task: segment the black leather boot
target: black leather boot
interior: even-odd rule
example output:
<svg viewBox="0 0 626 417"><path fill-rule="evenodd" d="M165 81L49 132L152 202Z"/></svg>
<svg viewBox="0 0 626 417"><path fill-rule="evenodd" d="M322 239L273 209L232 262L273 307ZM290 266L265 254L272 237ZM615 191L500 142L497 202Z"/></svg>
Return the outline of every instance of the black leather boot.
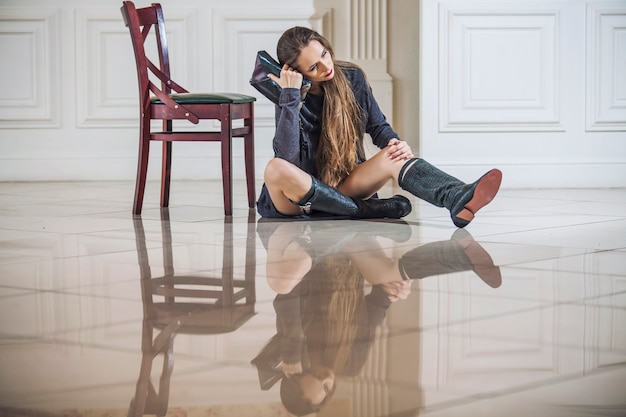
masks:
<svg viewBox="0 0 626 417"><path fill-rule="evenodd" d="M408 161L400 171L398 182L401 188L422 199L437 206L447 208L450 212L453 223L460 228L467 226L473 219L476 212L490 202L498 192L502 178L502 172L497 169L492 169L474 183L468 184L444 172L422 159L415 158Z"/></svg>
<svg viewBox="0 0 626 417"><path fill-rule="evenodd" d="M384 218L392 218L397 219L405 216L409 214L411 210L411 205L409 200L405 196L397 195L387 199L381 199L373 198L366 200L353 199L343 194L313 177L312 177L312 184L311 188L305 197L296 204L302 208L305 213L309 213L312 210L320 211L332 214L348 216L361 219Z"/></svg>

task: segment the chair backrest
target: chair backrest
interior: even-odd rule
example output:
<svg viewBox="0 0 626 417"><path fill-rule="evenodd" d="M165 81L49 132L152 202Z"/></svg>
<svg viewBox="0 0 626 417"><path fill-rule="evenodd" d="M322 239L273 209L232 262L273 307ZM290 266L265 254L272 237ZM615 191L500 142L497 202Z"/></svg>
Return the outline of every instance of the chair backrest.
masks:
<svg viewBox="0 0 626 417"><path fill-rule="evenodd" d="M177 93L189 93L186 89L172 80L170 74L170 64L164 17L160 3L154 3L150 6L137 9L132 1L123 1L121 11L125 24L129 29L136 61L138 80L140 103L142 111L147 111L150 104L150 91L163 102L175 108L175 104L168 95L173 91ZM146 43L151 33L156 37L158 65L153 62L147 52ZM150 80L155 77L160 81L160 87ZM192 122L197 123L193 118L189 118Z"/></svg>

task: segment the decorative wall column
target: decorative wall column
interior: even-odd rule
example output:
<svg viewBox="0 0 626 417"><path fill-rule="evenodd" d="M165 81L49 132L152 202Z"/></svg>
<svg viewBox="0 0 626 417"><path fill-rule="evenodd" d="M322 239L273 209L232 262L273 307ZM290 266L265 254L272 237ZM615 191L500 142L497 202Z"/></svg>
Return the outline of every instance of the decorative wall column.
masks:
<svg viewBox="0 0 626 417"><path fill-rule="evenodd" d="M393 121L393 97L392 80L388 72L387 49L387 0L315 0L314 5L316 13L311 19L312 27L326 37L332 43L337 59L350 61L362 67L366 74L374 92L379 105L389 121ZM378 149L367 140L365 146L367 154L371 154Z"/></svg>
<svg viewBox="0 0 626 417"><path fill-rule="evenodd" d="M392 120L392 80L387 70L387 0L350 0L350 26L351 30L350 43L350 59L354 62L363 67L374 90L378 102L389 120Z"/></svg>
<svg viewBox="0 0 626 417"><path fill-rule="evenodd" d="M316 15L311 19L313 27L320 32L332 42L337 59L348 60L359 65L364 69L373 88L380 106L391 121L392 113L392 81L387 71L387 0L315 0Z"/></svg>
<svg viewBox="0 0 626 417"><path fill-rule="evenodd" d="M351 18L351 54L352 58L357 60L378 61L386 61L387 55L387 0L351 0L350 8Z"/></svg>

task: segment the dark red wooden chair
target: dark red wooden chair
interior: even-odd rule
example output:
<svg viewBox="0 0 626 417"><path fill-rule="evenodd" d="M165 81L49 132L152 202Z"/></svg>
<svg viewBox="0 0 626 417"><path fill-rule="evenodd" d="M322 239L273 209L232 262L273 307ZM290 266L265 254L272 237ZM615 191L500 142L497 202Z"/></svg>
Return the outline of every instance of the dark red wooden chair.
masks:
<svg viewBox="0 0 626 417"><path fill-rule="evenodd" d="M141 214L148 168L150 141L162 141L161 207L168 207L169 203L172 150L172 141L212 141L221 143L222 177L225 215L232 215L232 137L243 137L248 201L249 208L255 208L254 131L254 107L255 97L236 93L191 93L170 78L170 67L164 17L160 4L154 2L151 6L137 9L132 1L124 1L121 10L126 25L129 29L136 60L139 91L140 119L139 158L133 208L133 214ZM204 119L220 120L220 131L181 130L174 131L172 121L177 119L186 120L195 124ZM146 53L145 43L151 33L156 39L159 62L156 64L151 61ZM150 125L151 120L162 120L162 131L153 132ZM234 120L243 120L243 126L234 127ZM158 79L155 84L150 79Z"/></svg>

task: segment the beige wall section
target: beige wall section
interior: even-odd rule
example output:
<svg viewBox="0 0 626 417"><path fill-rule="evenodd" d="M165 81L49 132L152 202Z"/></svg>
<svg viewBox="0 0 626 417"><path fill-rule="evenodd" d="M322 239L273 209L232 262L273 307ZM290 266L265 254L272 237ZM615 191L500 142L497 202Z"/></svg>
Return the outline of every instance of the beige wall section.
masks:
<svg viewBox="0 0 626 417"><path fill-rule="evenodd" d="M506 170L506 188L623 186L626 175L626 105L605 97L623 97L624 74L616 63L624 62L624 48L615 47L626 18L623 1L585 0L546 4L532 2L538 13L528 13L529 2L509 0L495 3L475 3L450 0L259 0L162 0L171 37L174 78L193 91L236 91L259 96L255 110L257 173L261 179L264 165L273 156L274 106L248 84L255 54L260 49L274 50L282 30L294 25L310 25L331 39L338 57L356 62L365 69L382 109L403 140L410 143L415 153L462 178L472 178L495 165ZM136 78L129 38L119 11L121 0L1 0L0 5L0 44L11 60L0 61L0 73L9 74L0 80L0 180L127 180L135 177L137 153L137 107ZM204 144L179 144L175 150L174 179L220 178L219 152ZM509 81L508 62L489 52L504 39L476 35L495 28L527 52L515 79L524 78L529 89ZM241 140L234 145L235 178L243 178ZM546 53L534 54L537 32L548 41ZM466 40L475 41L471 63L463 61ZM509 12L506 20L489 10L496 3ZM529 28L520 39L506 27L507 21L515 28ZM471 102L462 101L470 86L480 94ZM533 92L532 100L520 108L517 102ZM151 157L159 166L157 143ZM504 105L493 106L493 100L504 97ZM523 71L525 67L542 69L541 73ZM148 173L151 179L158 179L157 168ZM547 129L540 117L551 116ZM136 0L137 4L147 5L149 0ZM474 31L461 31L469 23ZM534 100L542 104L536 112Z"/></svg>
<svg viewBox="0 0 626 417"><path fill-rule="evenodd" d="M419 2L414 0L385 0L378 1L366 0L315 0L316 17L323 16L322 20L324 24L317 28L332 42L337 56L341 59L347 59L357 63L365 69L381 106L389 121L400 136L410 144L415 154L419 153L419 110L418 106L419 86ZM371 39L370 44L378 42L385 44L372 46L362 45L368 41L359 38Z"/></svg>
<svg viewBox="0 0 626 417"><path fill-rule="evenodd" d="M393 81L393 124L394 128L401 138L410 144L415 155L419 155L419 55L419 2L414 0L389 0L388 5L388 71Z"/></svg>
<svg viewBox="0 0 626 417"><path fill-rule="evenodd" d="M4 84L0 97L0 180L133 179L136 170L137 134L136 81L129 39L119 11L121 0L4 0L0 6L0 37L19 65L27 65L32 55L42 64L32 66L29 77L25 75ZM268 0L262 6L254 0L234 0L227 4L218 0L162 0L170 33L172 54L184 58L175 60L173 71L177 80L194 91L229 90L257 94L247 83L256 49L267 49L274 54L276 41L283 29L296 24L312 26L330 39L339 58L352 61L364 67L381 107L396 130L417 152L418 16L419 1L411 0L300 0L286 5L280 0ZM219 178L219 162L211 146L176 144L174 178ZM261 179L264 164L272 157L273 105L259 95L256 109L257 123L257 174ZM25 52L18 39L10 34L16 31L30 35L35 39ZM21 94L33 90L32 105L22 105ZM237 142L234 149L235 163L240 165L241 145ZM155 144L151 157L158 167L159 151ZM5 73L14 67L7 62L0 66ZM241 179L243 170L237 167L233 175ZM158 169L149 173L152 179L158 178ZM142 0L134 0L139 7L150 2ZM225 71L224 62L238 71ZM370 153L378 150L371 145Z"/></svg>
<svg viewBox="0 0 626 417"><path fill-rule="evenodd" d="M389 6L390 0L315 0L314 5L316 13L312 20L313 27L318 30L332 42L337 59L348 60L362 67L366 73L376 97L377 101L391 124L394 125L394 114L396 107L393 101L393 79L389 72L388 52L390 47L389 36L390 31ZM370 155L380 150L366 139L366 153Z"/></svg>

